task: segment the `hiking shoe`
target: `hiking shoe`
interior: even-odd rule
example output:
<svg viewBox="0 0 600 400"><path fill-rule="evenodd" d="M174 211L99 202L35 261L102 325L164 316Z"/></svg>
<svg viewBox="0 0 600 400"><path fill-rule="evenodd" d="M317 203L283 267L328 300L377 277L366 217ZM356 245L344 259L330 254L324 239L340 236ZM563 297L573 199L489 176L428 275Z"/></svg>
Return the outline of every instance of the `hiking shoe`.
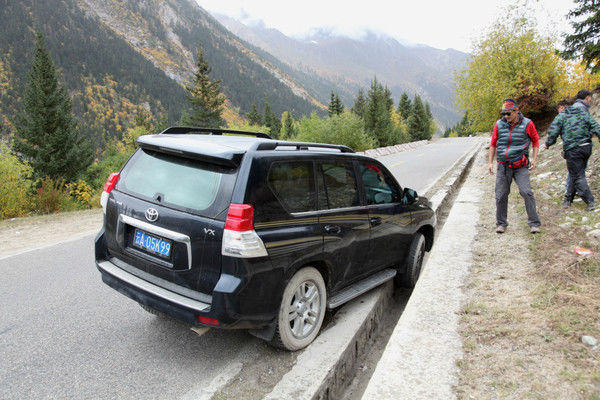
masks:
<svg viewBox="0 0 600 400"><path fill-rule="evenodd" d="M506 227L501 225L498 225L496 229L496 233L504 233L506 229Z"/></svg>
<svg viewBox="0 0 600 400"><path fill-rule="evenodd" d="M571 207L571 202L567 199L563 199L561 203L561 205L563 208L567 208Z"/></svg>
<svg viewBox="0 0 600 400"><path fill-rule="evenodd" d="M531 226L530 231L530 233L535 234L540 232L540 227L538 226Z"/></svg>
<svg viewBox="0 0 600 400"><path fill-rule="evenodd" d="M592 202L588 203L586 209L586 211L591 211L595 210L597 205L596 204L593 200Z"/></svg>

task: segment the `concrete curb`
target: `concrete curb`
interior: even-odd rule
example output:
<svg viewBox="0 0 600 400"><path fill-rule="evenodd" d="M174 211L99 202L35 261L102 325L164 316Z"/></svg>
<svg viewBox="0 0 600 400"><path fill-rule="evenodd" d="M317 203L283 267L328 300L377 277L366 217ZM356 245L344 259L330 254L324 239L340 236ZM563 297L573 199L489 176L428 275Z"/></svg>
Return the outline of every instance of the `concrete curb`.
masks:
<svg viewBox="0 0 600 400"><path fill-rule="evenodd" d="M445 224L430 254L429 259L382 355L361 399L456 399L454 388L458 382L458 362L462 357L462 342L458 329L463 295L461 290L472 263L471 244L477 232L476 226L479 216L479 203L482 191L474 185L462 187L451 209Z"/></svg>
<svg viewBox="0 0 600 400"><path fill-rule="evenodd" d="M353 377L357 362L361 359L363 353L370 350L364 346L378 329L387 304L393 292L393 282L388 283L360 297L361 302L355 301L341 308L335 315L335 324L330 323L311 345L300 354L293 368L278 383L264 399L291 399L295 400L306 399L336 399L340 397L349 381ZM460 185L482 144L476 144L473 150L455 164L457 169L446 181L443 187L435 195L435 202L431 201L438 217L447 205L454 190Z"/></svg>

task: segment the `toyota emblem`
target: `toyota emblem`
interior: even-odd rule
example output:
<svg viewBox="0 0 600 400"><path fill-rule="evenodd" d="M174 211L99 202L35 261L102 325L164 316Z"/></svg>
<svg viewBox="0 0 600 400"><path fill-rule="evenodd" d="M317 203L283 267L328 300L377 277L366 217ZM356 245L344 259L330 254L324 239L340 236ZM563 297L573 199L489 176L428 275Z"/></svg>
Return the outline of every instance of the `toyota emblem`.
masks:
<svg viewBox="0 0 600 400"><path fill-rule="evenodd" d="M158 218L158 212L156 209L152 208L148 208L145 212L145 217L148 221L153 222L155 222Z"/></svg>

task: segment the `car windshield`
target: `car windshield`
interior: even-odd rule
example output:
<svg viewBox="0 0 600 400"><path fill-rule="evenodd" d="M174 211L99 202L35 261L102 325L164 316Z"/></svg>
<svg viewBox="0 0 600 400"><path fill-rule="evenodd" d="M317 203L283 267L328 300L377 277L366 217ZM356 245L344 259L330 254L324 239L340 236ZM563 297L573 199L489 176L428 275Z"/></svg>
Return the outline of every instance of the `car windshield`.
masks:
<svg viewBox="0 0 600 400"><path fill-rule="evenodd" d="M118 189L158 203L194 211L205 216L209 216L218 208L216 203L227 203L231 196L231 185L227 184L231 180L232 170L196 160L159 153L141 150L128 163L118 185Z"/></svg>

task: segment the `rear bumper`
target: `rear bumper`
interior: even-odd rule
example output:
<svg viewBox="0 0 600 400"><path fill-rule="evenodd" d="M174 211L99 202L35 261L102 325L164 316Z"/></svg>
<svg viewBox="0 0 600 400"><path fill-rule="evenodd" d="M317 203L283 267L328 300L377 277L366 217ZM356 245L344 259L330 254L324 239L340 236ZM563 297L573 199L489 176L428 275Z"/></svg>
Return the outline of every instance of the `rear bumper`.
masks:
<svg viewBox="0 0 600 400"><path fill-rule="evenodd" d="M130 273L124 270L109 260L96 261L97 267L101 274L104 283L133 300L189 324L210 326L215 328L238 329L258 329L264 327L273 321L276 315L261 314L243 315L235 305L239 302L231 301L236 297L236 293L227 293L213 292L212 303L203 302L173 292ZM199 322L199 316L215 319L219 322L219 326L206 325Z"/></svg>

